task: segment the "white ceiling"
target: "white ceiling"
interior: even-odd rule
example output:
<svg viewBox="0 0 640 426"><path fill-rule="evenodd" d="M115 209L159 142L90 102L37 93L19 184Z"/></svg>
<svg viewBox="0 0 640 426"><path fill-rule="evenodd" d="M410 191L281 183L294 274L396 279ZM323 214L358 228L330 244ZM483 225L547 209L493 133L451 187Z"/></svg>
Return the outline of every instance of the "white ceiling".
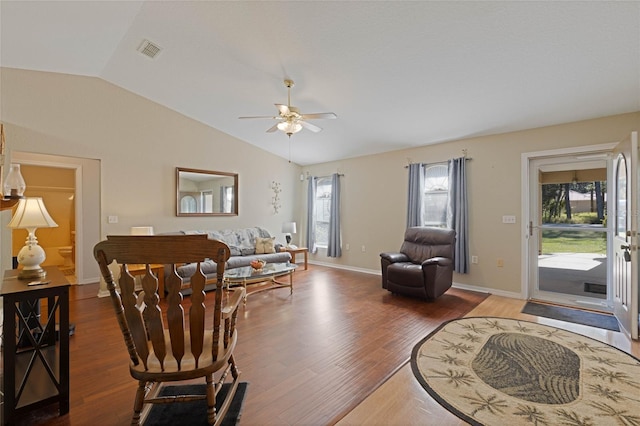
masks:
<svg viewBox="0 0 640 426"><path fill-rule="evenodd" d="M640 2L507 2L303 1L297 2L253 1L0 1L0 66L98 77L282 157L305 165L476 136L525 129L640 110ZM334 111L339 119L313 121L325 130L317 134L304 130L291 138L291 146L282 132L264 133L273 123L269 120L238 120L239 115L276 115L275 103L287 103L284 77L295 80L291 102L305 113ZM154 61L136 51L144 38L164 48Z"/></svg>

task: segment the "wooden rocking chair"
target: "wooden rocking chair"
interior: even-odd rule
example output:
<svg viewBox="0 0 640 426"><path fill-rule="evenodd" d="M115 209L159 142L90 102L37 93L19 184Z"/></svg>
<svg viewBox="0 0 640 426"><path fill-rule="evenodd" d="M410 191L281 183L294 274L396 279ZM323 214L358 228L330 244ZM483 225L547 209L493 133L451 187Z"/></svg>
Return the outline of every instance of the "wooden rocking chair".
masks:
<svg viewBox="0 0 640 426"><path fill-rule="evenodd" d="M222 422L238 387L240 373L234 361L233 353L237 340L236 322L239 305L244 296L243 287L223 292L223 275L226 262L230 255L229 247L223 242L208 239L206 235L181 235L177 236L109 236L94 247L94 254L107 285L130 358L130 375L140 382L135 398L132 424L137 425L145 419L152 405L207 399L207 423L217 425ZM158 396L161 383L195 379L203 376L206 381L206 395ZM176 272L176 264L197 263L198 267L191 279L192 292L188 314L183 307L183 297L180 293L181 279ZM215 293L205 295L204 289L206 278L198 266L207 258L217 263L217 283ZM158 291L158 280L149 268L151 264L172 265L170 273L165 273L165 288L169 294L161 306ZM128 272L128 265L146 265L146 272L142 278L142 290L136 294L134 277ZM216 397L230 371L232 382L220 409L216 412ZM115 260L120 266L119 293L109 266ZM205 328L205 316L210 312L212 328ZM214 382L214 374L219 372L221 376Z"/></svg>

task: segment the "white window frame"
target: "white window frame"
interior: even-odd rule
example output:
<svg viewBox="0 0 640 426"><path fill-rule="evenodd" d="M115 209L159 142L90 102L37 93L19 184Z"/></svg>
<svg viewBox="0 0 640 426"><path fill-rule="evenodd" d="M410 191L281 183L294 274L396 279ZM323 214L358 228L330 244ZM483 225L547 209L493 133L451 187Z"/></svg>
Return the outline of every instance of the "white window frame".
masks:
<svg viewBox="0 0 640 426"><path fill-rule="evenodd" d="M315 243L318 248L328 248L328 233L331 208L331 204L332 184L331 177L321 177L317 179L316 189L315 209L316 209L314 217L315 223ZM322 228L326 228L326 241L321 241L318 230ZM320 189L325 187L329 187L329 192ZM323 214L319 214L319 209L322 209Z"/></svg>
<svg viewBox="0 0 640 426"><path fill-rule="evenodd" d="M446 228L446 216L448 191L449 187L449 183L448 162L443 162L441 163L437 163L429 164L425 166L423 202L423 219L422 217L423 226L439 227ZM434 196L441 197L444 195L445 200L442 212L439 212L438 216L442 217L442 221L432 221L426 220L430 217L429 212L434 211L434 206L427 203L428 196ZM429 170L443 169L447 172L442 176L430 176Z"/></svg>

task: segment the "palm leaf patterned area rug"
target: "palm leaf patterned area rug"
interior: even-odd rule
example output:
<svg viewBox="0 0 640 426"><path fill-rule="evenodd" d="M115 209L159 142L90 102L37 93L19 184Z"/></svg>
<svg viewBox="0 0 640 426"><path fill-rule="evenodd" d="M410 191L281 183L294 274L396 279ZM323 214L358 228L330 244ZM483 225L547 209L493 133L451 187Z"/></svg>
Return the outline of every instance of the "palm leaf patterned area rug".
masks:
<svg viewBox="0 0 640 426"><path fill-rule="evenodd" d="M565 425L576 426L599 425L640 425L640 360L614 347L575 333L540 324L512 319L488 317L472 317L453 320L445 323L417 344L412 351L411 364L414 375L431 396L452 413L473 425Z"/></svg>

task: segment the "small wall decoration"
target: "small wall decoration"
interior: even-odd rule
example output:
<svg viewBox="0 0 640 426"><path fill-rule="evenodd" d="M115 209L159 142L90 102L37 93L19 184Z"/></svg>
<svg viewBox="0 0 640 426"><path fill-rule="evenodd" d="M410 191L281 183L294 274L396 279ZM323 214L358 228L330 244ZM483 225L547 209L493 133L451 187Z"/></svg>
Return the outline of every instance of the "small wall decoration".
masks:
<svg viewBox="0 0 640 426"><path fill-rule="evenodd" d="M274 211L276 215L281 207L279 196L280 191L281 193L281 186L280 182L272 181L271 186L272 191L273 189L274 195L272 198L272 204Z"/></svg>

